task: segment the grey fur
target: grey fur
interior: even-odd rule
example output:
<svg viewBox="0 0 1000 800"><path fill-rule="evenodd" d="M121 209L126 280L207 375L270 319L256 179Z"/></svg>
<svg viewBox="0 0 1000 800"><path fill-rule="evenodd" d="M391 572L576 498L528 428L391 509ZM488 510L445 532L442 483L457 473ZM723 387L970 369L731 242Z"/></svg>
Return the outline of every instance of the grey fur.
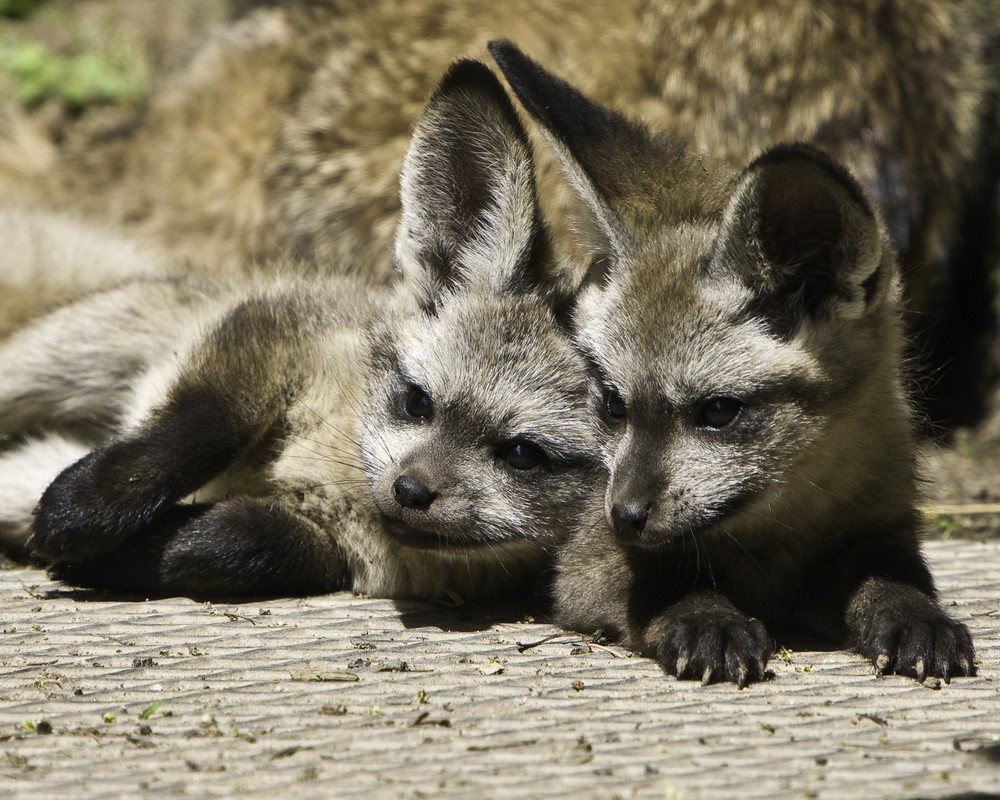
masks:
<svg viewBox="0 0 1000 800"><path fill-rule="evenodd" d="M575 313L576 339L605 383L605 418L612 434L604 457L610 476L603 504L595 500L591 524L576 533L559 558L555 590L558 620L567 627L615 635L680 677L745 684L763 678L775 635L803 634L854 647L883 671L945 677L974 674L972 642L965 627L947 617L934 600L933 582L919 553L912 416L903 383L899 272L887 228L857 182L831 158L805 144L777 145L740 170L692 153L683 140L658 135L593 102L531 61L508 42L490 46L516 94L545 129L608 243Z"/></svg>
<svg viewBox="0 0 1000 800"><path fill-rule="evenodd" d="M278 274L266 281L229 283L177 278L135 280L62 308L16 333L0 351L0 429L9 439L0 456L0 508L10 539L24 538L28 521L14 487L38 503L28 547L69 583L148 594L179 592L201 597L316 592L344 588L373 595L488 599L529 590L572 525L573 513L598 474L599 427L593 415L596 390L553 309L565 301L549 287L527 138L504 91L485 65L467 61L450 68L419 121L403 172L403 215L396 247L403 280L395 291L369 288L347 278L308 282ZM17 473L26 461L40 466L33 476Z"/></svg>

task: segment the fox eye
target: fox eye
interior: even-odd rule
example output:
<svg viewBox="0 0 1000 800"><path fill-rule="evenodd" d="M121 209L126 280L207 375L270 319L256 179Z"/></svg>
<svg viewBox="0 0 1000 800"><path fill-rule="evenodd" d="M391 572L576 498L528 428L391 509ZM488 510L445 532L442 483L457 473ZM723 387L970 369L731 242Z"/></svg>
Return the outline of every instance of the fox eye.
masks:
<svg viewBox="0 0 1000 800"><path fill-rule="evenodd" d="M605 407L609 416L614 419L623 419L627 414L627 407L621 396L615 388L607 387L605 390Z"/></svg>
<svg viewBox="0 0 1000 800"><path fill-rule="evenodd" d="M721 429L735 421L745 406L741 401L732 397L720 396L710 398L703 403L696 414L696 424L700 427L715 429Z"/></svg>
<svg viewBox="0 0 1000 800"><path fill-rule="evenodd" d="M407 415L413 418L423 420L429 419L433 413L433 402L429 394L420 387L415 385L410 385L404 400L404 409Z"/></svg>
<svg viewBox="0 0 1000 800"><path fill-rule="evenodd" d="M515 469L522 471L530 470L547 460L547 456L544 450L530 441L516 440L502 445L499 452L500 457L509 465Z"/></svg>

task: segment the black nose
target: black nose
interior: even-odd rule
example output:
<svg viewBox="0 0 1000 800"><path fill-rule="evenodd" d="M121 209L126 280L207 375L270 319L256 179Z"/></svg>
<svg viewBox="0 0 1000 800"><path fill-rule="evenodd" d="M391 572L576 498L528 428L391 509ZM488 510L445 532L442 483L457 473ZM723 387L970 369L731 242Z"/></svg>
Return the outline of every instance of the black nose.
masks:
<svg viewBox="0 0 1000 800"><path fill-rule="evenodd" d="M438 495L438 493L430 489L417 478L407 475L402 475L395 480L393 487L393 494L397 502L403 507L420 510L427 509Z"/></svg>
<svg viewBox="0 0 1000 800"><path fill-rule="evenodd" d="M618 536L625 539L635 538L644 528L649 516L649 506L638 503L617 503L612 506L611 514L615 531Z"/></svg>

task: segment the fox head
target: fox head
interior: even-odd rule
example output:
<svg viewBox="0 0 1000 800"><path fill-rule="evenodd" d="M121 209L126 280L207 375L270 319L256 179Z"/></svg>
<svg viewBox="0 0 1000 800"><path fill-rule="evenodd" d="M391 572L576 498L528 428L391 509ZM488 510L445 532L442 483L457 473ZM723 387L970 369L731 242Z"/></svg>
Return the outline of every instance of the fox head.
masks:
<svg viewBox="0 0 1000 800"><path fill-rule="evenodd" d="M501 549L523 545L536 550L559 542L569 531L569 510L586 494L599 467L599 423L594 411L600 393L559 318L565 299L549 279L544 235L535 195L533 166L529 141L501 84L483 64L463 60L451 68L429 101L417 125L401 176L402 217L397 238L397 265L402 274L402 295L396 314L376 327L371 336L372 363L362 433L363 458L375 504L386 531L402 543L421 547Z"/></svg>
<svg viewBox="0 0 1000 800"><path fill-rule="evenodd" d="M528 112L540 123L602 239L574 317L576 340L604 383L603 415L612 433L603 457L610 474L604 507L607 524L621 542L642 547L663 547L695 536L747 540L776 533L804 538L812 531L845 523L844 515L893 515L911 507L912 475L909 407L901 387L897 268L885 226L853 178L824 154L802 143L774 147L740 170L687 151L684 141L657 135L590 100L531 61L509 43L492 43L493 55Z"/></svg>

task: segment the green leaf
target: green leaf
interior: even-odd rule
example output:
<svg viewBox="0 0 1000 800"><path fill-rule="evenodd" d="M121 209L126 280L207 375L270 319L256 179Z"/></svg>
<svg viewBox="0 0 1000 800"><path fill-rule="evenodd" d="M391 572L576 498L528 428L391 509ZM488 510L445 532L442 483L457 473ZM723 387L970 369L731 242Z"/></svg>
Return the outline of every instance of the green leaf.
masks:
<svg viewBox="0 0 1000 800"><path fill-rule="evenodd" d="M0 16L13 17L19 18L28 16L35 11L43 0L0 0Z"/></svg>

